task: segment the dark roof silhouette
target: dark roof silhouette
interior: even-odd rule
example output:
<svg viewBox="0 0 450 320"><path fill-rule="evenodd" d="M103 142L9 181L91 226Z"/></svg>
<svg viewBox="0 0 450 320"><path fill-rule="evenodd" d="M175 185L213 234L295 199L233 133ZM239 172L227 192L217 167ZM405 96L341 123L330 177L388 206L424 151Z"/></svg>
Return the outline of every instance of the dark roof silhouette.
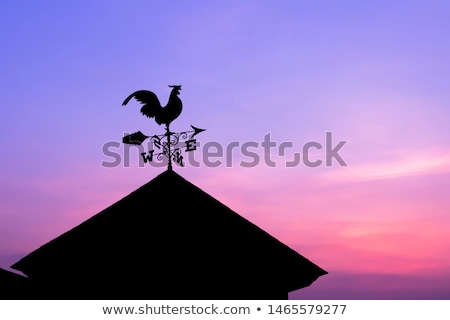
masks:
<svg viewBox="0 0 450 320"><path fill-rule="evenodd" d="M1 285L0 294L0 300L7 299L25 299L29 289L28 284L27 278L9 271L0 268L0 287Z"/></svg>
<svg viewBox="0 0 450 320"><path fill-rule="evenodd" d="M327 272L271 236L171 170L168 170L122 199L74 228L44 245L14 264L12 268L24 272L32 282L39 297L57 299L285 299L288 292L305 287Z"/></svg>

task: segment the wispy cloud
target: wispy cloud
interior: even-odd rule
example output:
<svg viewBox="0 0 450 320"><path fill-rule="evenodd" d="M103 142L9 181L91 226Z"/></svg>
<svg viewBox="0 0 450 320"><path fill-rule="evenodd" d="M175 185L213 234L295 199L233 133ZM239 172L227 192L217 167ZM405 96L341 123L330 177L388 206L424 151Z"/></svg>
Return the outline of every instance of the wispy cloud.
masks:
<svg viewBox="0 0 450 320"><path fill-rule="evenodd" d="M402 152L401 156L397 156L390 160L386 160L381 163L358 164L350 166L344 170L336 170L322 173L322 178L329 179L334 182L339 181L345 182L387 179L399 177L442 173L446 173L450 172L450 152L439 150L419 150Z"/></svg>

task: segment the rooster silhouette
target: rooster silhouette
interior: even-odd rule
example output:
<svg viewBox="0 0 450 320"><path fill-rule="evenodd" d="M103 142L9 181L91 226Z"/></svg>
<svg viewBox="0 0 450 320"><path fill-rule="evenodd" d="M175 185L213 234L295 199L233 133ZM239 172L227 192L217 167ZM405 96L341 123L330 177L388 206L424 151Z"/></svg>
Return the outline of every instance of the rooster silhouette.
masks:
<svg viewBox="0 0 450 320"><path fill-rule="evenodd" d="M168 129L171 122L177 118L180 114L182 110L182 103L178 96L180 93L181 85L168 85L172 88L167 105L164 107L162 107L155 93L145 90L140 90L133 93L125 99L122 105L124 106L134 97L138 101L143 104L143 106L140 111L144 115L150 118L155 118L156 123L160 125L164 123Z"/></svg>

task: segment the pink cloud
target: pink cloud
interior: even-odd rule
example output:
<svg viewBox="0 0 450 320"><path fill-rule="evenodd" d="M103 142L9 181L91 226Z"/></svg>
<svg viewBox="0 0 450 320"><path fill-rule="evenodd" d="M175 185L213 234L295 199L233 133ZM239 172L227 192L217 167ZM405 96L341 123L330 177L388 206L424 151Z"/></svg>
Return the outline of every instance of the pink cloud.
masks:
<svg viewBox="0 0 450 320"><path fill-rule="evenodd" d="M378 161L367 164L355 164L345 170L341 170L323 173L323 178L340 181L362 181L369 180L386 179L405 176L444 173L450 172L450 152L443 150L430 149L425 152L422 150L404 150L399 154L395 151L393 160L380 162Z"/></svg>

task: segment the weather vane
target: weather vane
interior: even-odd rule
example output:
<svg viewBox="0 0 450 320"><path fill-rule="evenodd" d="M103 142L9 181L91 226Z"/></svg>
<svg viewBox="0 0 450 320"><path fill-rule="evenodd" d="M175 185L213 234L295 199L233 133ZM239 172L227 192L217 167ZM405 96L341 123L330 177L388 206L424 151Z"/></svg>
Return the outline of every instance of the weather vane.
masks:
<svg viewBox="0 0 450 320"><path fill-rule="evenodd" d="M168 170L172 170L172 160L181 166L184 166L182 152L183 147L188 152L196 150L197 142L194 137L206 129L200 129L191 125L192 131L176 132L171 132L169 127L171 122L177 118L181 114L182 108L182 103L179 97L181 85L168 85L172 88L167 105L162 107L157 97L153 92L145 90L140 90L133 93L126 98L122 105L125 106L133 97L143 105L140 111L143 115L154 119L158 125L164 124L166 130L165 134L149 136L145 135L140 131L127 135L123 137L123 143L129 144L139 145L149 137L153 145L161 152L154 154L154 148L146 153L141 153L145 163L149 161L153 161L153 157L156 156L158 160L162 160L163 156L167 157L168 163ZM177 147L183 138L185 146Z"/></svg>

